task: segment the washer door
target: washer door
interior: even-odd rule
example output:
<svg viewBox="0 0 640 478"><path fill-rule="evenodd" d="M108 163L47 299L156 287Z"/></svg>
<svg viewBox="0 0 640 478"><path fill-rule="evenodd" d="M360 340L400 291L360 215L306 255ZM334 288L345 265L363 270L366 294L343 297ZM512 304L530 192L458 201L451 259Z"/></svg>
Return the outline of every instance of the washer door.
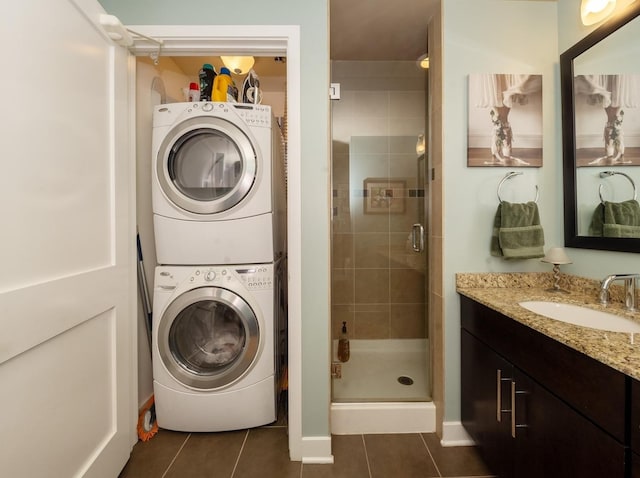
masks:
<svg viewBox="0 0 640 478"><path fill-rule="evenodd" d="M215 389L232 383L248 371L256 358L259 346L259 323L254 311L241 297L225 289L212 287L194 289L179 296L171 303L161 318L158 328L157 344L162 362L170 374L179 382L189 387L197 389Z"/></svg>
<svg viewBox="0 0 640 478"><path fill-rule="evenodd" d="M214 117L196 117L182 122L170 130L160 147L156 161L156 172L160 186L170 201L183 210L198 214L212 214L222 212L235 206L248 194L255 182L257 171L257 157L251 141L243 131L235 125L223 119Z"/></svg>

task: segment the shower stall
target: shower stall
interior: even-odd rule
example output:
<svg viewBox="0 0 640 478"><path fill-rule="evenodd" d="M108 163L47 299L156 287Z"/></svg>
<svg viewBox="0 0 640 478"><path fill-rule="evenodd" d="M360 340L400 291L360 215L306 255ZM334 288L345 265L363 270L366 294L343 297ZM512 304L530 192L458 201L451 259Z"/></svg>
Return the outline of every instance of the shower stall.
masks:
<svg viewBox="0 0 640 478"><path fill-rule="evenodd" d="M340 83L341 99L332 101L332 235L331 246L332 268L332 305L331 314L333 346L332 381L332 433L393 433L435 430L435 409L431 401L431 381L429 359L426 228L427 212L425 141L427 102L427 73L409 61L332 61L332 82ZM344 324L347 328L350 344L350 358L345 363L339 360L336 347Z"/></svg>

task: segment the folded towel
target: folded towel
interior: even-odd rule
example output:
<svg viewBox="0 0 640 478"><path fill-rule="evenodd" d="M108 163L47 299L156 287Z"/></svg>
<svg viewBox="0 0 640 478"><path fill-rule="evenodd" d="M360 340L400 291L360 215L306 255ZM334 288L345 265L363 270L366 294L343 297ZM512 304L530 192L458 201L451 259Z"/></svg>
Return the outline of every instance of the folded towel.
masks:
<svg viewBox="0 0 640 478"><path fill-rule="evenodd" d="M589 229L590 236L605 237L640 237L640 205L636 200L632 199L624 202L616 203L606 201L599 204L594 211Z"/></svg>
<svg viewBox="0 0 640 478"><path fill-rule="evenodd" d="M493 256L503 257L507 259L527 259L544 257L544 234L540 222L537 204L533 201L525 203L510 203L504 200L498 207L495 217L490 249Z"/></svg>
<svg viewBox="0 0 640 478"><path fill-rule="evenodd" d="M589 226L589 236L603 237L604 215L604 203L599 203L596 207L592 215L591 222Z"/></svg>

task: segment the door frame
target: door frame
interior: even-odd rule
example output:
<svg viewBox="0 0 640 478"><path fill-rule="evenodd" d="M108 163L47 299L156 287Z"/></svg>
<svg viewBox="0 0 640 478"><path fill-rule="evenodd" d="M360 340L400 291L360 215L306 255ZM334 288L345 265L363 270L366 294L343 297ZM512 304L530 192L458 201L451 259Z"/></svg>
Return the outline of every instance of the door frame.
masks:
<svg viewBox="0 0 640 478"><path fill-rule="evenodd" d="M285 56L287 60L287 157L288 181L287 190L288 318L288 431L290 460L302 461L305 454L302 432L302 321L302 289L301 170L301 102L300 27L296 25L225 25L221 26L203 25L128 25L127 28L150 38L136 37L131 51L136 55L155 55L160 51L160 55L173 56L207 56L225 54L265 56ZM148 38L163 41L160 50L157 43ZM324 445L331 449L330 442Z"/></svg>

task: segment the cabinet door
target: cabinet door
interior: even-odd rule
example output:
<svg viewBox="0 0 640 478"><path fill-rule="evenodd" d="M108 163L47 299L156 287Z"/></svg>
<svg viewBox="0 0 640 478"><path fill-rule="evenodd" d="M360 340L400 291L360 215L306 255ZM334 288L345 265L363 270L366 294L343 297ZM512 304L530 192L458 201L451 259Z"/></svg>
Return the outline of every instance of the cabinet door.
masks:
<svg viewBox="0 0 640 478"><path fill-rule="evenodd" d="M513 443L510 433L510 386L512 379L512 366L480 341L463 329L461 333L461 348L462 376L461 387L462 405L461 412L463 425L475 441L488 467L500 478L512 477Z"/></svg>
<svg viewBox="0 0 640 478"><path fill-rule="evenodd" d="M631 478L640 478L640 455L636 454L637 453L632 453L631 456L632 463L631 464Z"/></svg>
<svg viewBox="0 0 640 478"><path fill-rule="evenodd" d="M516 437L515 466L515 475L519 478L565 478L569 477L592 478L624 478L624 447L608 434L578 413L517 368L514 373L515 386L513 392L515 412L514 433Z"/></svg>

